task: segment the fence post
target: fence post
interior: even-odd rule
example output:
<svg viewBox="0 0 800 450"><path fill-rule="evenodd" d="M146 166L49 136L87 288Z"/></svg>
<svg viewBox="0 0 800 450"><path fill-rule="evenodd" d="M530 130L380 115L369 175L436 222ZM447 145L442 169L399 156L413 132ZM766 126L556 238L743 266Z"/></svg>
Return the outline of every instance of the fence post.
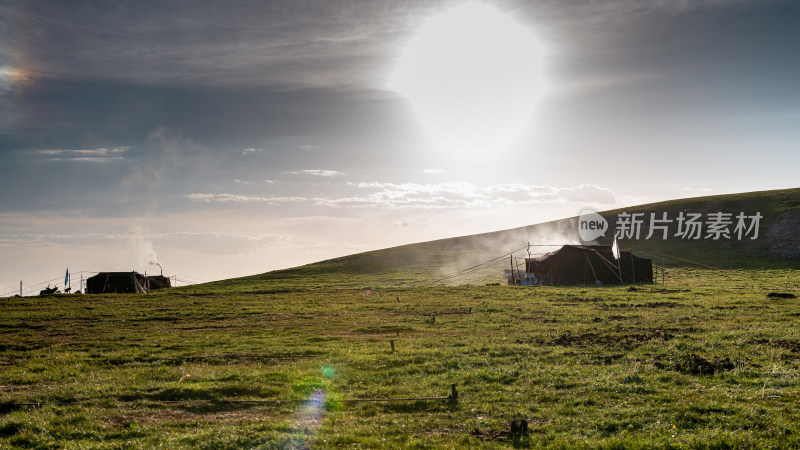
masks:
<svg viewBox="0 0 800 450"><path fill-rule="evenodd" d="M456 404L458 401L458 393L456 388L456 384L451 384L451 393L448 397L448 401L452 404Z"/></svg>

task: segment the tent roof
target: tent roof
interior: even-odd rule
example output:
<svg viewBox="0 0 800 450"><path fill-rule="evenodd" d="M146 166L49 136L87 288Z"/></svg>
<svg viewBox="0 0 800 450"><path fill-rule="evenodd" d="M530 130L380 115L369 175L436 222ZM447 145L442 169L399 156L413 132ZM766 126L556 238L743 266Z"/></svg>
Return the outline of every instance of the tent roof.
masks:
<svg viewBox="0 0 800 450"><path fill-rule="evenodd" d="M526 258L526 260L538 261L542 261L565 250L572 250L570 249L589 251L596 251L600 253L611 253L613 248L609 245L580 245L566 244L554 251L535 256L531 258ZM620 250L621 255L630 251Z"/></svg>

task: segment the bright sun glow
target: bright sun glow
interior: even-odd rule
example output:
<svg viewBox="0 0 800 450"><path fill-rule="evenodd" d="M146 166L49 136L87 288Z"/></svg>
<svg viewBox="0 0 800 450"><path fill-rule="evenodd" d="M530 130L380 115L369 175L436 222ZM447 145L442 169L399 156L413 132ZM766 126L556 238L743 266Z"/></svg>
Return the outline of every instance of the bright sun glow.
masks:
<svg viewBox="0 0 800 450"><path fill-rule="evenodd" d="M540 89L540 53L536 40L529 31L493 7L477 2L471 2L459 6L427 21L411 41L391 79L390 87L410 99L432 136L443 149L464 156L479 156L505 147L517 137L529 119Z"/></svg>

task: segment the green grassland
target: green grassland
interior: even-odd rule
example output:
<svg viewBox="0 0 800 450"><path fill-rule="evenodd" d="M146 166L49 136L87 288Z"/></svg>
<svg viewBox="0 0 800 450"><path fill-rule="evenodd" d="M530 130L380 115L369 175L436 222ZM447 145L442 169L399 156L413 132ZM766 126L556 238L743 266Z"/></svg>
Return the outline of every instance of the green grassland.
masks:
<svg viewBox="0 0 800 450"><path fill-rule="evenodd" d="M448 448L517 447L585 448L733 448L800 447L800 299L766 297L771 292L800 293L800 273L796 261L771 258L768 247L723 247L706 253L702 262L725 270L673 264L666 269L666 284L610 287L513 287L505 285L427 285L423 283L459 266L438 267L446 259L482 259L506 252L480 243L490 238L478 236L389 249L266 274L138 295L60 295L48 297L0 299L0 447L76 448L99 447L191 448L424 447ZM759 193L766 227L791 208L799 190ZM511 421L525 419L529 432L511 434ZM413 399L449 396L452 383L458 389L458 401ZM667 241L651 251L679 253L682 249ZM511 242L520 230L510 230L489 240ZM500 282L494 267L478 277ZM752 201L745 194L729 201ZM737 254L743 262L738 268L732 262ZM356 400L411 399L383 402Z"/></svg>

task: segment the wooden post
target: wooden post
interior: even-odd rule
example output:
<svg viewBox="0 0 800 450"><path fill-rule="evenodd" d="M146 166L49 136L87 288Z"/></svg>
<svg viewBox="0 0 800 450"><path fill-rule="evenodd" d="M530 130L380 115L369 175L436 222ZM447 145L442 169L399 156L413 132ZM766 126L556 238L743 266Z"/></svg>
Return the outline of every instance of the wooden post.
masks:
<svg viewBox="0 0 800 450"><path fill-rule="evenodd" d="M448 401L453 404L456 404L458 401L458 393L456 388L456 384L451 384L451 393L448 397Z"/></svg>
<svg viewBox="0 0 800 450"><path fill-rule="evenodd" d="M391 349L391 353L394 353L395 351L395 342L394 340L390 340Z"/></svg>

